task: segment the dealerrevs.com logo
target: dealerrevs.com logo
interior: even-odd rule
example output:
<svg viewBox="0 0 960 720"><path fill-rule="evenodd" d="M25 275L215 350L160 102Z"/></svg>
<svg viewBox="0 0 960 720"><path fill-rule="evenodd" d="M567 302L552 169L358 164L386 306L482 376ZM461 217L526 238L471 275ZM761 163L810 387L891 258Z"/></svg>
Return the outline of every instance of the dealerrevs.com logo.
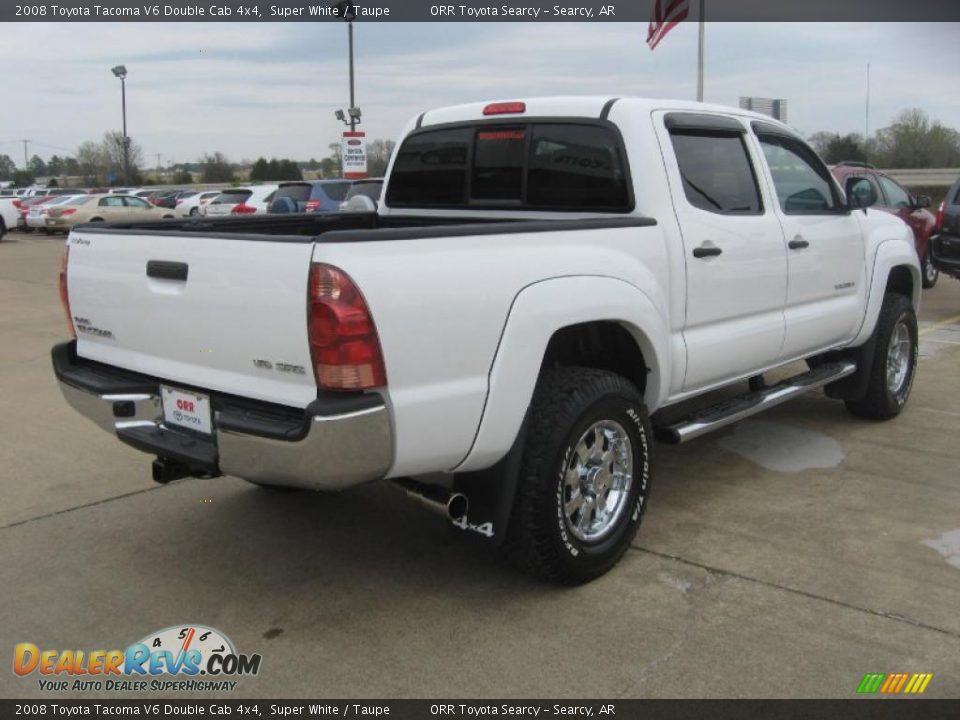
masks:
<svg viewBox="0 0 960 720"><path fill-rule="evenodd" d="M70 691L117 691L121 692L166 691L227 691L235 689L238 677L258 675L261 663L261 654L238 654L233 644L224 634L212 628L196 624L169 627L150 634L125 649L102 650L42 649L29 641L14 646L13 670L16 675L23 677L37 676L40 690L53 692Z"/></svg>

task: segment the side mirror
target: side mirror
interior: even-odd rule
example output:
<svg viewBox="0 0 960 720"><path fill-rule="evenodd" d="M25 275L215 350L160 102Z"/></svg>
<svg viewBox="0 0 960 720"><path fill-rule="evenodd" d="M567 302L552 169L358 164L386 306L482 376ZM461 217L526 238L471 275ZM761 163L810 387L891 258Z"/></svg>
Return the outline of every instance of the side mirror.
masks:
<svg viewBox="0 0 960 720"><path fill-rule="evenodd" d="M847 188L847 202L850 208L855 209L865 209L876 204L878 200L876 190L870 181L863 177L859 178L849 178L846 184Z"/></svg>
<svg viewBox="0 0 960 720"><path fill-rule="evenodd" d="M925 208L929 208L932 204L931 198L926 195L920 195L916 197L914 205L917 209Z"/></svg>

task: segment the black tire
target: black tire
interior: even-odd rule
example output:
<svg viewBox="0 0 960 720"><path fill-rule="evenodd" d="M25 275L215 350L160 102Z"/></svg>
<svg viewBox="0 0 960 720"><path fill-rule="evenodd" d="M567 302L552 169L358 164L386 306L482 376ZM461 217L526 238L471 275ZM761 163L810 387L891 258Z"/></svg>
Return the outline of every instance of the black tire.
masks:
<svg viewBox="0 0 960 720"><path fill-rule="evenodd" d="M931 254L931 250L928 242L928 246L921 264L922 289L930 289L935 286L939 277L939 271L933 264Z"/></svg>
<svg viewBox="0 0 960 720"><path fill-rule="evenodd" d="M189 212L189 217L194 217L198 215L200 210L196 207L192 207Z"/></svg>
<svg viewBox="0 0 960 720"><path fill-rule="evenodd" d="M34 230L34 228L28 226L24 226L19 229L23 232L23 233L28 234L32 233Z"/></svg>
<svg viewBox="0 0 960 720"><path fill-rule="evenodd" d="M7 233L7 229L5 225L5 223L1 217L0 220L0 241L2 241L4 237Z"/></svg>
<svg viewBox="0 0 960 720"><path fill-rule="evenodd" d="M104 219L100 217L94 217L89 220L89 222L93 223L94 222L104 222Z"/></svg>
<svg viewBox="0 0 960 720"><path fill-rule="evenodd" d="M303 492L307 490L304 488L287 486L283 485L276 485L256 482L251 480L244 480L248 483L264 491L280 494L286 494L288 493Z"/></svg>
<svg viewBox="0 0 960 720"><path fill-rule="evenodd" d="M916 372L918 353L918 339L917 320L911 301L905 296L894 293L886 293L875 330L876 338L874 353L870 363L866 394L860 400L845 400L848 410L855 416L877 420L888 420L898 415L908 399ZM890 341L901 324L905 326L910 345L906 355L906 374L895 390L890 387L888 381L888 363L892 349Z"/></svg>
<svg viewBox="0 0 960 720"><path fill-rule="evenodd" d="M649 417L641 395L633 384L618 374L589 368L565 367L545 371L537 384L530 410L530 420L524 447L516 498L504 548L507 557L522 571L552 582L571 585L585 583L603 574L614 566L629 546L639 528L648 495L652 438ZM576 537L565 511L567 488L563 478L578 456L576 448L600 421L613 423L629 441L632 454L632 481L603 535L592 541ZM591 493L584 491L583 496L589 499Z"/></svg>

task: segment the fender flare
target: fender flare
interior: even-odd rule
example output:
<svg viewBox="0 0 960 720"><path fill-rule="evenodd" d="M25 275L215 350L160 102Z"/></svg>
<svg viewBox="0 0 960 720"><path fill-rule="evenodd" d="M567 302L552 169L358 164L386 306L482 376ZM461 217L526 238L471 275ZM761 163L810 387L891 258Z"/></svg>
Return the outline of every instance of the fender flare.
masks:
<svg viewBox="0 0 960 720"><path fill-rule="evenodd" d="M871 336L879 316L888 280L892 269L896 267L905 266L909 268L912 280L912 291L911 300L915 311L919 311L921 292L921 272L919 262L913 245L897 239L889 239L879 244L875 253L864 320L857 334L848 346L857 347L867 342Z"/></svg>
<svg viewBox="0 0 960 720"><path fill-rule="evenodd" d="M668 367L669 326L663 314L652 299L637 287L620 279L603 276L568 276L537 282L521 290L512 303L488 377L487 397L472 448L453 472L467 472L485 469L500 461L515 443L533 395L548 344L555 332L568 326L597 321L614 321L622 325L636 341L648 368L645 401L652 413L667 392L665 372Z"/></svg>

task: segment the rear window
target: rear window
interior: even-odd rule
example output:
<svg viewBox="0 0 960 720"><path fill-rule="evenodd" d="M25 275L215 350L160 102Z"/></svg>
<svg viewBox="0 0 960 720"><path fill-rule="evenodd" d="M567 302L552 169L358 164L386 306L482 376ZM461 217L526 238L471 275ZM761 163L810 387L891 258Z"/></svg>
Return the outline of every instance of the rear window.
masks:
<svg viewBox="0 0 960 720"><path fill-rule="evenodd" d="M351 186L344 199L347 200L359 195L365 196L373 200L379 200L382 189L383 183L379 181L375 182L359 182L355 183Z"/></svg>
<svg viewBox="0 0 960 720"><path fill-rule="evenodd" d="M570 211L626 212L632 209L625 155L619 134L608 124L548 123L488 124L426 131L409 136L398 151L386 196L390 206L443 207L492 207Z"/></svg>
<svg viewBox="0 0 960 720"><path fill-rule="evenodd" d="M245 202L252 194L252 190L231 190L222 192L211 201L211 204L240 204Z"/></svg>
<svg viewBox="0 0 960 720"><path fill-rule="evenodd" d="M322 189L331 200L340 201L344 200L352 185L352 182L326 182L322 184Z"/></svg>
<svg viewBox="0 0 960 720"><path fill-rule="evenodd" d="M293 184L291 185L285 185L279 188L276 192L276 198L289 198L297 202L306 202L309 198L312 186L308 184Z"/></svg>

